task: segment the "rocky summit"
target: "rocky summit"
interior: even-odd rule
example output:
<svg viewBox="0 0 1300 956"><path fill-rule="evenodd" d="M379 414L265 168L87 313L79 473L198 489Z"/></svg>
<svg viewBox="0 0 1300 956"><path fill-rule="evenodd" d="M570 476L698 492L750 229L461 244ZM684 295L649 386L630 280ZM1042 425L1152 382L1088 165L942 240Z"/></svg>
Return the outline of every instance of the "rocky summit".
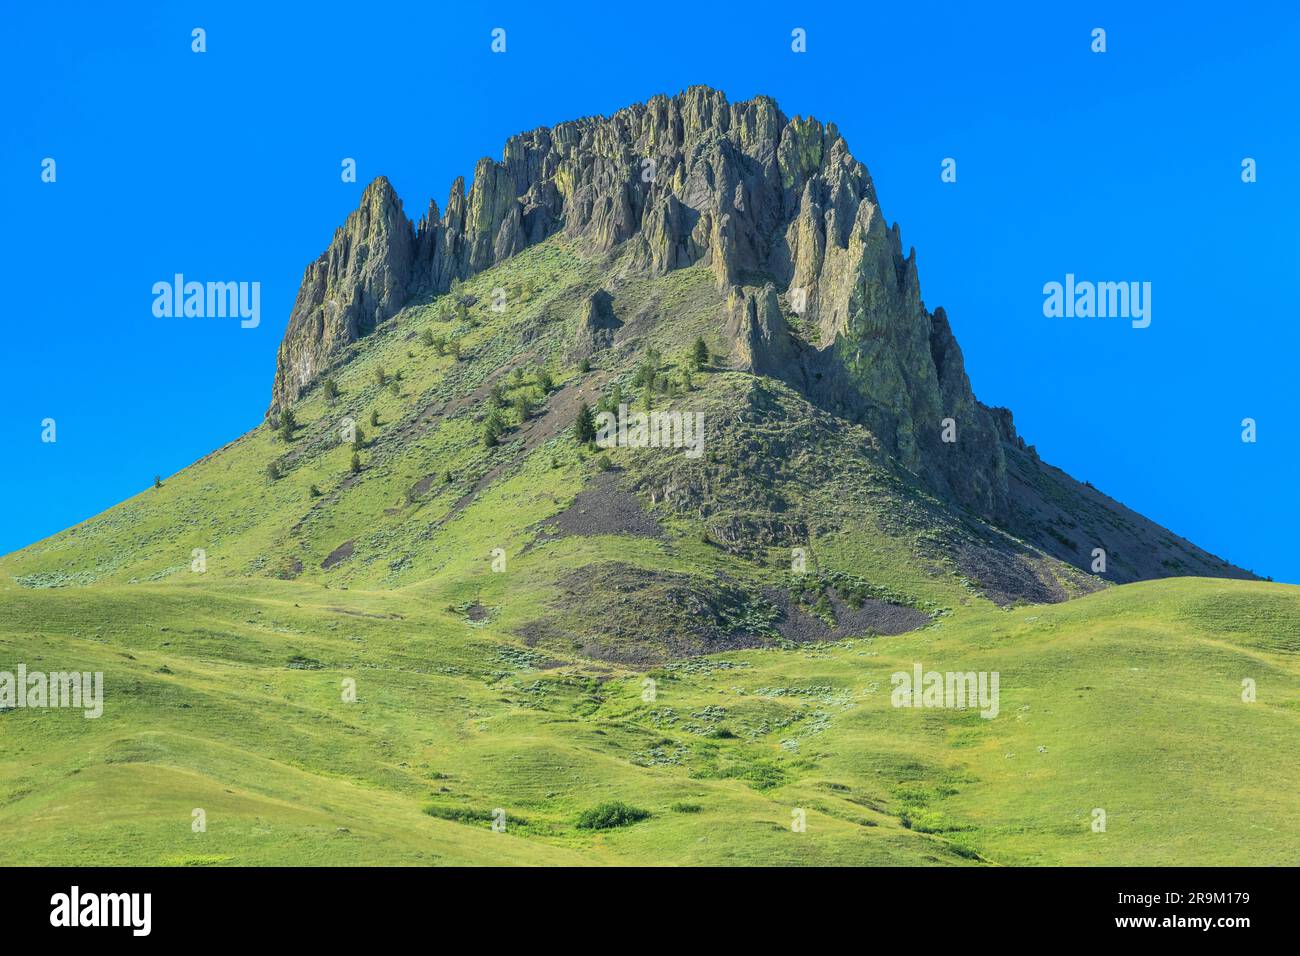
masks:
<svg viewBox="0 0 1300 956"><path fill-rule="evenodd" d="M588 118L520 134L507 141L502 160L479 159L469 193L457 178L442 214L434 201L417 224L410 221L387 178L373 181L324 254L307 269L280 352L269 416L294 401L340 351L421 294L436 294L561 231L595 256L626 249L628 266L653 277L700 263L709 266L728 304L718 317L735 367L787 380L836 413L867 425L904 467L931 477L937 487L984 514L1006 515L1008 491L1002 441L1016 442L1009 414L990 411L975 400L943 310L928 312L921 299L913 249L904 254L898 226L886 226L868 170L853 157L834 124L787 116L765 96L732 105L718 90L695 87L673 97L658 96L604 118ZM941 448L941 424L948 417L964 440Z"/></svg>
<svg viewBox="0 0 1300 956"><path fill-rule="evenodd" d="M865 428L875 455L940 497L1062 561L1092 570L1094 545L1108 551L1114 581L1184 573L1249 576L1042 463L1015 430L1010 410L985 406L976 399L946 313L923 302L913 248L905 252L898 223L887 225L871 177L832 123L785 115L770 97L731 104L720 91L698 85L674 96L659 95L605 117L590 117L516 135L506 142L501 160L479 159L469 192L458 177L443 212L435 202L413 223L386 177L374 180L321 257L307 268L279 354L268 419L274 421L359 342L407 306L447 294L457 285L559 235L573 254L618 268L577 307L571 358L638 343L650 324L670 325L674 317L660 306L641 313L630 331L612 289L631 282L702 267L712 278L709 333L730 369L783 383L833 419ZM1027 597L1065 596L1055 581L1017 593Z"/></svg>

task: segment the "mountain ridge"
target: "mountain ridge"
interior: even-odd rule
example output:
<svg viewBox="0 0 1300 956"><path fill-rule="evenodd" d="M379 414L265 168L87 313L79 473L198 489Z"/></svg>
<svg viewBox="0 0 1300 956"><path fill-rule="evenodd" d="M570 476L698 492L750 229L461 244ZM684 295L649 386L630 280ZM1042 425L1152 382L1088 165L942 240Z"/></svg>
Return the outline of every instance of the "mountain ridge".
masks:
<svg viewBox="0 0 1300 956"><path fill-rule="evenodd" d="M358 343L410 305L439 296L559 234L583 254L651 280L698 266L709 271L720 299L711 325L729 369L782 380L818 407L869 429L884 455L939 495L1078 567L1091 567L1094 555L1060 527L1060 497L1085 498L1119 518L1091 537L1098 548L1124 528L1141 525L1120 548L1128 567L1120 581L1180 572L1251 577L1046 465L1016 431L1011 410L986 406L976 398L944 308L927 309L921 297L914 247L904 255L898 223L886 227L870 174L851 154L834 124L785 115L768 96L731 104L720 91L696 85L672 97L660 95L610 114L540 128L508 138L501 160L479 159L469 192L462 177L454 181L444 214L432 200L425 216L413 223L386 177L374 179L321 258L308 267L279 353L268 422L277 418ZM570 358L590 358L620 339L633 342L607 288L587 293ZM1174 543L1167 553L1140 554L1153 538Z"/></svg>

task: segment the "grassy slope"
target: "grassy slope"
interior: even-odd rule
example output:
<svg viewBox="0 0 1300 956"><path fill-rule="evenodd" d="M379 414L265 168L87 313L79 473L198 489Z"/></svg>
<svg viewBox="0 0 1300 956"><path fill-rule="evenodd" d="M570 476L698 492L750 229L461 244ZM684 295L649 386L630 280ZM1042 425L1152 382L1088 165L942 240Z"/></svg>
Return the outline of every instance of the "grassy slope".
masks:
<svg viewBox="0 0 1300 956"><path fill-rule="evenodd" d="M0 713L0 834L13 834L0 863L85 861L152 863L760 862L849 863L1064 862L1283 862L1296 840L1297 588L1190 578L1115 588L1063 605L997 610L942 557L978 531L862 454L866 433L820 416L786 388L736 373L710 372L683 401L717 421L758 408L710 437L716 457L691 464L652 452L613 451L619 479L656 492L665 537L539 536L538 525L564 509L597 471L565 434L575 403L629 377L646 344L659 347L671 371L695 335L716 329L718 302L707 269L690 269L650 282L594 265L554 239L465 286L480 299L469 322L439 319L440 301L414 307L359 347L338 373L339 400L312 391L294 410L301 426L290 444L260 428L113 510L0 561L0 668L104 670L109 690L103 719L55 710ZM601 594L581 616L561 585L570 572L616 563L654 574L693 575L707 591L721 574L751 595L782 582L790 554L783 544L740 557L702 539L706 508L743 511L772 499L797 505L818 568L847 572L918 607L948 611L919 633L797 648L741 651L654 668L659 700L641 702L643 670L578 657L583 628L600 630ZM936 670L999 670L1003 713L991 722L969 713L891 709L888 675L916 661ZM546 363L561 388L494 451L479 441L486 389L498 374ZM582 299L601 283L616 288L616 307L639 342L579 377L569 352ZM599 835L574 828L577 813L602 799L623 799L653 812L649 821ZM347 414L367 433L363 473L352 479L338 429ZM493 286L527 282L540 292L501 315L486 310ZM541 614L575 637L525 648L517 635ZM440 357L418 339L422 329L460 337L465 360ZM1076 571L1032 557L1067 589L1080 588ZM510 815L505 835L472 818L500 806ZM398 394L375 383L375 368L404 371ZM1241 678L1258 681L1259 703L1240 702ZM1089 832L1092 808L1108 811L1108 833ZM791 808L808 810L807 833L790 832ZM321 562L345 541L354 553L326 570ZM192 808L208 811L208 833L190 832ZM189 571L193 548L207 551L207 573ZM360 701L341 701L342 679L356 679ZM489 570L495 547L507 552L506 574ZM269 462L280 461L286 476L268 481ZM465 609L476 602L488 618L472 622Z"/></svg>
<svg viewBox="0 0 1300 956"><path fill-rule="evenodd" d="M63 710L13 710L0 715L0 833L8 834L0 863L85 861L141 863L687 863L950 863L978 857L997 863L1292 863L1300 826L1296 810L1300 589L1259 583L1176 579L1115 588L1062 605L1001 611L972 607L913 634L783 650L740 651L657 668L658 700L641 701L643 672L585 662L554 665L445 606L443 594L329 590L303 582L191 583L5 592L0 627L0 666L101 668L107 681L106 715L95 721ZM1001 715L989 721L971 712L895 709L889 705L889 676L915 661L935 669L997 669L1001 675ZM596 835L574 827L578 812L604 799L622 799L654 813L646 822ZM425 814L430 805L446 811L507 809L507 832ZM806 834L788 829L793 807L809 811ZM1259 702L1240 701L1242 678L1257 680ZM1107 833L1090 832L1092 808L1107 810ZM194 807L207 811L208 833L189 830ZM357 681L358 703L342 702L343 678Z"/></svg>

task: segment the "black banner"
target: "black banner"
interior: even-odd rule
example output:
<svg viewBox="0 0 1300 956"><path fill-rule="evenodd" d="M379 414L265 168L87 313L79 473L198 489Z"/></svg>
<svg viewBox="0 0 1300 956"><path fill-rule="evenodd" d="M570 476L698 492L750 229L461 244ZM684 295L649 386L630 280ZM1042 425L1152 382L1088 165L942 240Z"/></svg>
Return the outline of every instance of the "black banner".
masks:
<svg viewBox="0 0 1300 956"><path fill-rule="evenodd" d="M677 936L690 921L690 938L765 939L769 933L815 925L819 933L837 929L858 938L889 929L945 945L1019 940L1121 938L1186 942L1196 938L1230 946L1239 939L1280 934L1291 924L1294 871L1250 869L749 869L543 870L84 868L0 870L0 905L7 942L38 937L112 938L128 943L151 940L215 943L252 939L337 944L351 940L365 943L418 931L449 943L467 933L537 941L545 934L602 933Z"/></svg>

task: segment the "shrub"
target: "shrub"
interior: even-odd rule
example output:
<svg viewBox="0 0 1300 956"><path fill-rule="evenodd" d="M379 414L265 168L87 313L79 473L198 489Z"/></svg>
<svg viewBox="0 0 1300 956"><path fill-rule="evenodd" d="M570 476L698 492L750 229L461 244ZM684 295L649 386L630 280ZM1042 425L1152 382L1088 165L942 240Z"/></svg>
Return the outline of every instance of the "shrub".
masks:
<svg viewBox="0 0 1300 956"><path fill-rule="evenodd" d="M650 813L646 810L634 807L620 801L611 801L600 804L581 813L577 821L577 828L595 830L610 829L634 824L650 817Z"/></svg>
<svg viewBox="0 0 1300 956"><path fill-rule="evenodd" d="M274 481L278 480L282 474L278 462L272 461L266 466L266 473L269 480Z"/></svg>
<svg viewBox="0 0 1300 956"><path fill-rule="evenodd" d="M354 452L351 458L350 469L353 474L359 473L361 469L361 461L358 453Z"/></svg>
<svg viewBox="0 0 1300 956"><path fill-rule="evenodd" d="M670 811L678 813L700 813L704 808L699 804L680 802L675 802L670 807Z"/></svg>

